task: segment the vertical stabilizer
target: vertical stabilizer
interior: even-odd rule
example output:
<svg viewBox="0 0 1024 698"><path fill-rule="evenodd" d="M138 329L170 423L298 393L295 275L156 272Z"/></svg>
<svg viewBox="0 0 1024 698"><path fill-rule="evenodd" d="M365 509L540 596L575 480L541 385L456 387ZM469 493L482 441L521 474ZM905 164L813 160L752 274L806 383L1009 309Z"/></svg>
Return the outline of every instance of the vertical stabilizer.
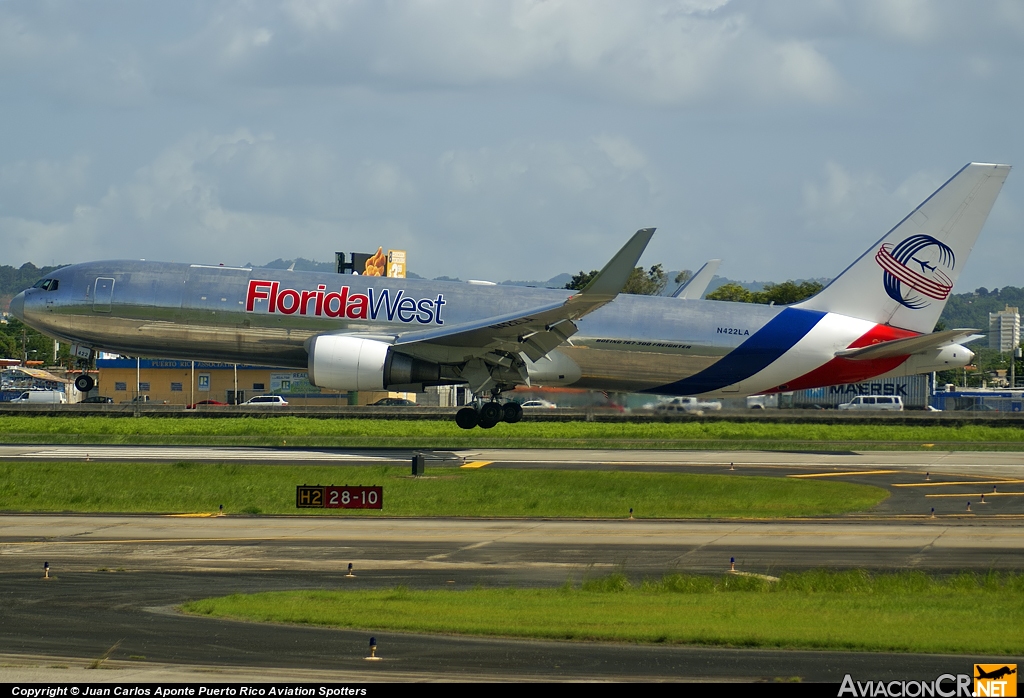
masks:
<svg viewBox="0 0 1024 698"><path fill-rule="evenodd" d="M932 331L1010 169L1008 165L972 163L964 167L836 278L818 294L795 307L806 309L831 312L923 333Z"/></svg>

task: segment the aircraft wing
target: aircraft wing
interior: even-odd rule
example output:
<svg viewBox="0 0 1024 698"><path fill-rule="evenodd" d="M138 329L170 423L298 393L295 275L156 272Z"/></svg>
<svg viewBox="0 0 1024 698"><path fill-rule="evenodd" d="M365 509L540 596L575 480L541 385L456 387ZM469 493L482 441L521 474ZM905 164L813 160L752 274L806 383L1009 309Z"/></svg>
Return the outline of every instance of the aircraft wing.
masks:
<svg viewBox="0 0 1024 698"><path fill-rule="evenodd" d="M625 284L654 233L654 227L638 230L582 291L562 301L511 314L488 318L476 322L405 333L396 336L393 343L404 353L430 360L452 362L482 356L493 351L500 350L511 354L524 353L533 361L537 361L578 331L575 321L614 300Z"/></svg>
<svg viewBox="0 0 1024 698"><path fill-rule="evenodd" d="M671 296L685 299L700 299L704 294L721 262L721 259L712 259L707 262L688 280L681 285Z"/></svg>
<svg viewBox="0 0 1024 698"><path fill-rule="evenodd" d="M836 352L835 356L844 358L857 360L878 359L911 355L953 344L964 343L981 337L975 329L955 329L884 342L864 347Z"/></svg>

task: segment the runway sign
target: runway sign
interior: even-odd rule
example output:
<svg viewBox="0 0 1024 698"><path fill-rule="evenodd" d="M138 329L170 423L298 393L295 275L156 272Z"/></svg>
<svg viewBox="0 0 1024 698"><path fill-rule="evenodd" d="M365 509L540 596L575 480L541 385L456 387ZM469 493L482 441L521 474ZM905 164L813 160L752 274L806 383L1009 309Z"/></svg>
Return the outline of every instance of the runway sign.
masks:
<svg viewBox="0 0 1024 698"><path fill-rule="evenodd" d="M296 508L333 508L356 509L382 509L383 495L383 488L379 486L341 486L301 485L296 487Z"/></svg>

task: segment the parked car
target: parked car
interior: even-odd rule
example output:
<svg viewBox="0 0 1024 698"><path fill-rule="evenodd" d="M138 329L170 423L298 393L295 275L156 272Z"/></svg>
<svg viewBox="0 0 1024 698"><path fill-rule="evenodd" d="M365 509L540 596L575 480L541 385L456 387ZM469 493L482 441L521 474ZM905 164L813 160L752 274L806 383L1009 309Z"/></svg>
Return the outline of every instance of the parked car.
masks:
<svg viewBox="0 0 1024 698"><path fill-rule="evenodd" d="M675 397L660 403L655 408L655 412L663 414L682 413L700 415L707 411L720 411L723 405L718 401L704 401L694 397Z"/></svg>
<svg viewBox="0 0 1024 698"><path fill-rule="evenodd" d="M80 403L87 404L110 404L114 402L113 398L105 396L92 396L84 399L80 401Z"/></svg>
<svg viewBox="0 0 1024 698"><path fill-rule="evenodd" d="M850 402L838 405L838 410L864 410L887 411L901 411L904 409L901 396L858 396L853 398Z"/></svg>
<svg viewBox="0 0 1024 698"><path fill-rule="evenodd" d="M288 402L283 397L274 395L264 395L260 396L256 396L241 404L241 406L269 407L278 406L287 406Z"/></svg>
<svg viewBox="0 0 1024 698"><path fill-rule="evenodd" d="M226 406L228 403L215 400L203 400L197 402L193 404L187 405L187 409L195 409L199 406L203 405Z"/></svg>
<svg viewBox="0 0 1024 698"><path fill-rule="evenodd" d="M18 397L10 401L13 403L20 404L37 404L41 403L60 404L67 402L65 392L54 390L30 390L23 393Z"/></svg>
<svg viewBox="0 0 1024 698"><path fill-rule="evenodd" d="M152 404L167 404L167 401L153 401L149 395L138 395L130 400L121 401L120 405L121 404L151 403Z"/></svg>
<svg viewBox="0 0 1024 698"><path fill-rule="evenodd" d="M415 406L417 403L408 399L393 397L385 397L371 404L371 406Z"/></svg>
<svg viewBox="0 0 1024 698"><path fill-rule="evenodd" d="M543 408L552 409L557 408L556 404L543 399L535 399L526 401L521 404L521 407L525 409L536 408Z"/></svg>

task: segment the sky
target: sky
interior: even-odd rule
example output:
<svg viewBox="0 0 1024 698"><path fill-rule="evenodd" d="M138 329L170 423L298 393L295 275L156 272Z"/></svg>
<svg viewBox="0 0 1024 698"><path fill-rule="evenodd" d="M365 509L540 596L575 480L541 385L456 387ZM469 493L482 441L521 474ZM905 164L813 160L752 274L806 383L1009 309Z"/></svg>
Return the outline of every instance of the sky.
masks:
<svg viewBox="0 0 1024 698"><path fill-rule="evenodd" d="M329 261L336 251L408 250L409 269L427 278L538 279L602 266L638 227L659 228L641 263L695 269L709 258L723 258L720 274L738 280L833 277L969 160L1024 165L1024 4L1018 0L806 0L629 0L421 0L213 0L164 2L84 0L0 0L0 264L49 264L120 258L235 264L301 257ZM1024 172L1012 172L956 288L1024 286Z"/></svg>

